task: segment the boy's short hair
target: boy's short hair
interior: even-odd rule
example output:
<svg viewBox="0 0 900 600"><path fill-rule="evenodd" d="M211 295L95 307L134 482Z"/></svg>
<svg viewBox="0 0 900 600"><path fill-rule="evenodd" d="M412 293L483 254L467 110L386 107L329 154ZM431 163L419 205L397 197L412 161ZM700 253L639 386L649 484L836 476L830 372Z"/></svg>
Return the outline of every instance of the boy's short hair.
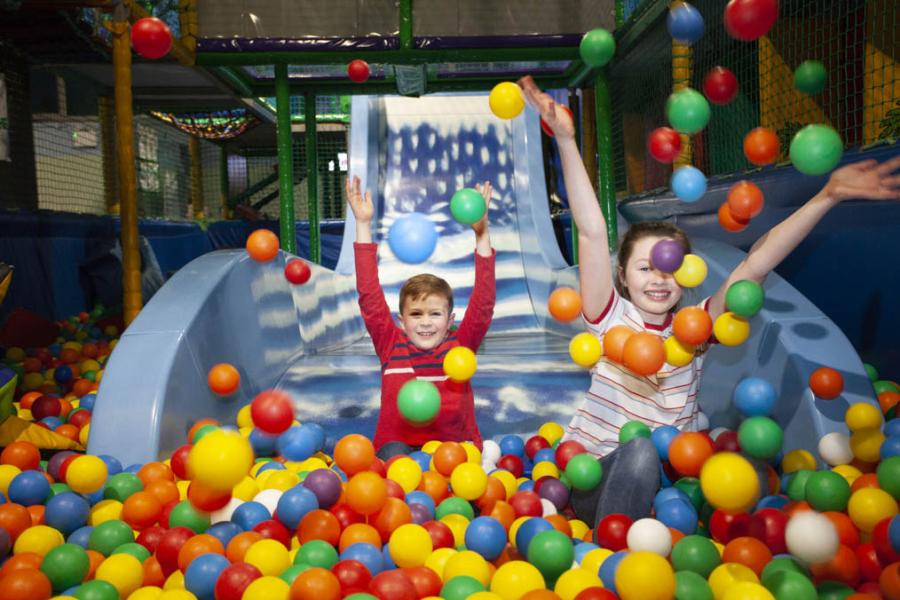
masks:
<svg viewBox="0 0 900 600"><path fill-rule="evenodd" d="M406 300L415 300L432 295L442 296L448 301L449 309L448 314L453 312L453 292L451 287L446 280L431 274L423 273L410 278L402 285L399 295L399 305L400 313L402 314Z"/></svg>

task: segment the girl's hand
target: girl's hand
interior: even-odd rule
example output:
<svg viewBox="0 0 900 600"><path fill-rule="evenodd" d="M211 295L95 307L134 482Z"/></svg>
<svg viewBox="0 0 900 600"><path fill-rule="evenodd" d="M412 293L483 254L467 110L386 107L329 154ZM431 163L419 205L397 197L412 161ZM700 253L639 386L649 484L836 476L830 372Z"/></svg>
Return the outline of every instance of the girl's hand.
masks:
<svg viewBox="0 0 900 600"><path fill-rule="evenodd" d="M823 190L826 196L835 201L841 201L850 199L893 200L900 199L900 175L893 174L900 166L900 155L881 163L871 159L847 165L833 171Z"/></svg>
<svg viewBox="0 0 900 600"><path fill-rule="evenodd" d="M355 218L358 223L370 223L373 217L374 210L370 192L366 191L364 196L361 192L360 185L360 180L358 176L353 176L352 187L349 177L346 181L346 192L351 209Z"/></svg>
<svg viewBox="0 0 900 600"><path fill-rule="evenodd" d="M522 90L526 101L539 112L541 117L554 133L555 138L574 139L575 132L574 123L568 113L561 107L547 94L539 89L530 76L526 76L519 80L518 84Z"/></svg>
<svg viewBox="0 0 900 600"><path fill-rule="evenodd" d="M478 221L470 225L478 238L488 233L488 215L492 193L492 184L487 180L484 184L476 184L475 189L481 193L485 201L485 212L483 217Z"/></svg>

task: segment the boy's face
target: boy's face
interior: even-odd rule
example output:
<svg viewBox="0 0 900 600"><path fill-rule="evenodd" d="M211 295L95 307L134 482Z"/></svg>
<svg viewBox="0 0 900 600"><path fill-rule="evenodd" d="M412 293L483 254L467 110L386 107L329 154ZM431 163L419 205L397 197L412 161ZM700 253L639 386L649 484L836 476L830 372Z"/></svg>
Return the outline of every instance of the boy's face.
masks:
<svg viewBox="0 0 900 600"><path fill-rule="evenodd" d="M664 238L652 236L638 240L634 245L632 253L624 270L620 272L624 287L628 290L631 301L642 313L654 315L665 315L675 307L682 297L682 290L672 274L659 271L651 265L650 256L652 248L656 243Z"/></svg>
<svg viewBox="0 0 900 600"><path fill-rule="evenodd" d="M407 298L399 318L404 332L416 347L426 351L434 348L444 341L455 316L449 312L449 304L445 297L434 294L415 299Z"/></svg>

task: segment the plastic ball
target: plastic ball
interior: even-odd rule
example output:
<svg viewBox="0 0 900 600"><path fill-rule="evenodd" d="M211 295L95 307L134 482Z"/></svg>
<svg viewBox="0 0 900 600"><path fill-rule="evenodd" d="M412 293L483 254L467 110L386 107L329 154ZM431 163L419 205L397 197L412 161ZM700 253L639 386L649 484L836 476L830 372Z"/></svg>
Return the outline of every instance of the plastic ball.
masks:
<svg viewBox="0 0 900 600"><path fill-rule="evenodd" d="M749 223L749 220L741 220L736 218L731 212L727 202L725 202L719 207L717 215L720 226L725 230L733 233L743 231Z"/></svg>
<svg viewBox="0 0 900 600"><path fill-rule="evenodd" d="M471 225L477 222L483 218L486 210L486 205L485 200L481 193L475 189L471 188L462 188L454 193L450 202L450 210L453 217L457 222L466 225Z"/></svg>
<svg viewBox="0 0 900 600"><path fill-rule="evenodd" d="M883 418L878 408L871 404L864 402L857 402L849 407L845 414L845 421L851 432L853 432L865 429L880 428L883 423ZM835 372L839 378L841 376ZM840 385L843 383L841 378Z"/></svg>
<svg viewBox="0 0 900 600"><path fill-rule="evenodd" d="M164 57L170 51L173 41L172 33L165 22L155 17L147 17L137 20L131 27L131 40L134 50L144 58L157 59Z"/></svg>
<svg viewBox="0 0 900 600"><path fill-rule="evenodd" d="M673 598L675 591L675 575L673 569L666 559L653 552L639 551L628 553L621 561L615 571L615 591L622 600L660 600Z"/></svg>
<svg viewBox="0 0 900 600"><path fill-rule="evenodd" d="M702 433L694 432L682 432L675 436L669 446L669 461L678 473L687 476L695 476L699 474L706 461L713 455L714 449L713 445L709 438Z"/></svg>
<svg viewBox="0 0 900 600"><path fill-rule="evenodd" d="M623 355L623 364L629 369L638 375L647 376L657 373L665 363L665 350L662 338L654 334L646 332L639 332L631 336L625 343Z"/></svg>
<svg viewBox="0 0 900 600"><path fill-rule="evenodd" d="M812 60L806 60L797 67L794 72L793 83L795 88L805 94L812 95L819 93L824 89L827 79L827 75L825 67L820 61Z"/></svg>
<svg viewBox="0 0 900 600"><path fill-rule="evenodd" d="M548 299L548 309L551 315L556 319L562 322L569 322L578 318L581 313L582 303L580 295L576 290L568 287L557 287L550 295Z"/></svg>
<svg viewBox="0 0 900 600"><path fill-rule="evenodd" d="M862 532L871 533L880 521L891 518L898 514L898 506L896 500L887 492L878 488L861 488L853 492L848 503L847 512L856 527Z"/></svg>
<svg viewBox="0 0 900 600"><path fill-rule="evenodd" d="M465 542L466 548L479 554L487 560L494 560L500 556L506 545L506 532L502 524L494 518L489 516L479 516L470 522L466 529L465 536Z"/></svg>
<svg viewBox="0 0 900 600"><path fill-rule="evenodd" d="M726 511L745 511L754 505L759 496L760 487L759 480L753 467L746 459L737 454L728 452L721 452L712 456L704 463L700 473L701 488L705 497L711 505Z"/></svg>
<svg viewBox="0 0 900 600"><path fill-rule="evenodd" d="M725 8L724 17L724 25L729 35L736 39L743 41L753 41L766 34L774 25L778 17L778 0L730 0Z"/></svg>
<svg viewBox="0 0 900 600"><path fill-rule="evenodd" d="M126 598L143 584L144 572L141 562L136 558L128 554L120 553L110 556L100 564L95 573L96 580L108 582L116 589L120 596Z"/></svg>
<svg viewBox="0 0 900 600"><path fill-rule="evenodd" d="M366 61L359 59L354 59L348 64L347 71L349 79L355 83L362 83L368 80L370 76L370 67Z"/></svg>
<svg viewBox="0 0 900 600"><path fill-rule="evenodd" d="M745 137L743 141L743 151L748 161L757 166L764 166L773 163L779 155L780 149L780 143L775 131L769 128L761 127L757 127L750 131Z"/></svg>
<svg viewBox="0 0 900 600"><path fill-rule="evenodd" d="M764 379L756 377L747 377L740 381L735 389L733 397L736 408L746 417L761 416L767 416L771 414L775 406L777 394L773 385Z"/></svg>
<svg viewBox="0 0 900 600"><path fill-rule="evenodd" d="M691 88L685 88L670 94L666 104L666 112L667 118L673 129L680 133L691 134L699 132L707 125L710 115L710 109L709 104L702 94Z"/></svg>
<svg viewBox="0 0 900 600"><path fill-rule="evenodd" d="M341 480L335 472L329 469L322 468L314 470L307 475L302 484L305 487L314 493L317 499L320 508L325 509L330 508L339 500L342 490Z"/></svg>
<svg viewBox="0 0 900 600"><path fill-rule="evenodd" d="M541 118L540 123L542 131L549 137L556 137L553 131L551 128L543 118ZM574 122L574 114L572 110L568 106L562 105L558 105L564 112L568 114L569 118Z"/></svg>
<svg viewBox="0 0 900 600"><path fill-rule="evenodd" d="M706 579L713 570L721 564L722 560L718 551L710 539L699 535L688 535L675 543L671 555L671 562L676 571L691 571Z"/></svg>
<svg viewBox="0 0 900 600"><path fill-rule="evenodd" d="M290 594L291 586L279 577L275 575L264 575L252 581L245 590L242 598L249 600L259 598L260 600L264 599L279 600L287 600Z"/></svg>
<svg viewBox="0 0 900 600"><path fill-rule="evenodd" d="M694 7L686 2L679 2L674 4L670 9L667 18L667 26L669 34L676 42L686 45L690 45L698 41L702 36L704 32L704 19L698 10Z"/></svg>
<svg viewBox="0 0 900 600"><path fill-rule="evenodd" d="M685 202L694 202L698 200L706 193L707 187L706 179L703 173L695 167L691 166L684 166L677 169L673 174L671 179L670 186L676 196L681 200Z"/></svg>
<svg viewBox="0 0 900 600"><path fill-rule="evenodd" d="M649 439L651 436L650 428L642 422L633 420L626 423L620 428L619 435L619 444L625 444L634 439L640 437Z"/></svg>
<svg viewBox="0 0 900 600"><path fill-rule="evenodd" d="M697 529L698 515L696 510L688 500L677 498L662 502L656 512L656 518L668 528L674 529L686 535L694 533Z"/></svg>
<svg viewBox="0 0 900 600"><path fill-rule="evenodd" d="M388 240L392 252L400 261L410 264L416 264L426 261L432 254L437 244L438 234L434 223L424 214L413 212L400 217L389 227Z"/></svg>
<svg viewBox="0 0 900 600"><path fill-rule="evenodd" d="M216 582L221 574L230 564L227 558L220 554L210 553L199 556L191 562L185 571L185 588L199 598L214 598Z"/></svg>
<svg viewBox="0 0 900 600"><path fill-rule="evenodd" d="M436 418L441 406L441 400L440 393L435 385L428 381L414 379L407 382L402 386L397 398L397 406L401 416L408 422L415 426L427 426Z"/></svg>
<svg viewBox="0 0 900 600"><path fill-rule="evenodd" d="M504 600L517 600L526 593L533 590L545 589L544 578L536 567L526 562L518 560L514 560L505 563L497 569L490 581L490 591L498 595Z"/></svg>
<svg viewBox="0 0 900 600"><path fill-rule="evenodd" d="M672 547L672 537L668 528L660 520L649 518L636 520L628 529L627 538L627 546L630 551L644 551L651 552L666 558L670 554Z"/></svg>
<svg viewBox="0 0 900 600"><path fill-rule="evenodd" d="M600 358L602 354L602 346L600 341L594 334L587 332L582 332L573 337L569 345L569 354L573 361L578 365L584 368L590 368L594 366Z"/></svg>
<svg viewBox="0 0 900 600"><path fill-rule="evenodd" d="M761 286L756 282L749 280L741 280L731 284L726 292L725 301L727 310L740 317L749 318L757 314L762 308L764 301L764 292Z"/></svg>
<svg viewBox="0 0 900 600"><path fill-rule="evenodd" d="M240 375L237 369L233 365L226 363L220 363L212 367L209 372L207 380L210 390L220 396L227 396L236 392L240 384Z"/></svg>
<svg viewBox="0 0 900 600"><path fill-rule="evenodd" d="M705 280L708 270L706 263L702 258L694 254L685 254L680 267L673 274L676 281L682 287L690 288L698 286Z"/></svg>
<svg viewBox="0 0 900 600"><path fill-rule="evenodd" d="M529 562L537 568L547 581L554 581L565 571L571 568L574 556L573 546L570 538L564 534L554 529L536 533L527 547L527 555Z"/></svg>
<svg viewBox="0 0 900 600"><path fill-rule="evenodd" d="M103 460L96 456L90 455L76 457L69 466L66 472L66 482L72 490L78 493L90 494L102 488L107 479L108 471L106 464Z"/></svg>
<svg viewBox="0 0 900 600"><path fill-rule="evenodd" d="M443 362L443 369L445 374L454 382L461 383L469 381L476 371L477 365L477 360L474 352L465 346L458 346L449 350L445 356Z"/></svg>
<svg viewBox="0 0 900 600"><path fill-rule="evenodd" d="M26 506L43 504L49 496L51 492L50 483L43 473L36 471L23 471L15 476L10 483L8 488L7 495L9 501Z"/></svg>
<svg viewBox="0 0 900 600"><path fill-rule="evenodd" d="M214 588L214 595L217 600L241 600L245 591L250 585L254 581L262 576L259 570L255 567L244 562L236 562L226 567L220 574L216 581Z"/></svg>
<svg viewBox="0 0 900 600"><path fill-rule="evenodd" d="M284 432L290 427L294 419L294 413L292 400L286 393L274 390L268 390L262 392L255 397L251 404L251 417L255 426L265 433L276 435Z"/></svg>
<svg viewBox="0 0 900 600"><path fill-rule="evenodd" d="M579 53L582 60L585 64L591 67L596 68L602 67L608 63L615 53L615 41L613 35L607 30L600 28L596 28L585 33L579 45Z"/></svg>
<svg viewBox="0 0 900 600"><path fill-rule="evenodd" d="M716 319L713 326L713 332L718 342L726 346L736 346L744 342L749 337L750 329L749 324L746 319L731 312L725 312Z"/></svg>
<svg viewBox="0 0 900 600"><path fill-rule="evenodd" d="M764 199L761 190L754 184L747 181L741 181L734 184L730 189L727 198L728 205L732 215L737 218L743 220L748 220L753 218L759 214L762 210L764 205Z"/></svg>
<svg viewBox="0 0 900 600"><path fill-rule="evenodd" d="M525 106L525 102L523 94L519 86L512 82L501 82L494 86L489 95L489 105L493 114L499 118L504 119L511 119L516 117L521 113Z"/></svg>
<svg viewBox="0 0 900 600"><path fill-rule="evenodd" d="M246 248L249 256L254 260L258 262L266 262L272 260L277 256L280 246L278 236L271 231L264 229L257 229L248 236L246 243Z"/></svg>
<svg viewBox="0 0 900 600"><path fill-rule="evenodd" d="M819 471L814 473L807 479L806 488L806 500L816 510L821 512L832 511L845 511L851 494L851 488L847 481L840 475L831 471Z"/></svg>
<svg viewBox="0 0 900 600"><path fill-rule="evenodd" d="M47 501L44 514L44 520L47 525L67 535L86 524L90 513L90 507L87 501L81 496L72 492L64 492L54 496Z"/></svg>
<svg viewBox="0 0 900 600"><path fill-rule="evenodd" d="M481 467L482 466L472 463L464 463L459 465L453 470L450 480L451 488L456 495L464 499L471 501L477 499L486 491L487 485L487 475Z"/></svg>
<svg viewBox="0 0 900 600"><path fill-rule="evenodd" d="M881 488L890 494L896 499L900 498L900 457L890 457L880 463L877 468L877 480Z"/></svg>
<svg viewBox="0 0 900 600"><path fill-rule="evenodd" d="M838 535L832 522L824 515L810 511L802 511L794 515L788 522L785 532L785 539L787 548L791 554L807 564L820 563L830 560L838 550L839 542Z"/></svg>
<svg viewBox="0 0 900 600"><path fill-rule="evenodd" d="M648 137L648 150L653 158L659 162L666 164L672 163L679 155L681 151L681 137L674 129L667 127L660 127L653 130Z"/></svg>
<svg viewBox="0 0 900 600"><path fill-rule="evenodd" d="M48 578L54 590L63 590L80 584L88 574L90 567L90 561L87 553L82 547L68 543L57 546L49 551L43 558L40 564L40 569Z"/></svg>
<svg viewBox="0 0 900 600"><path fill-rule="evenodd" d="M311 270L308 264L303 259L291 259L286 264L284 270L285 279L294 285L302 285L309 281L311 274Z"/></svg>
<svg viewBox="0 0 900 600"><path fill-rule="evenodd" d="M652 266L659 271L666 273L672 273L678 269L682 264L684 257L684 250L680 243L674 240L668 239L663 239L655 243L651 250L650 257Z"/></svg>
<svg viewBox="0 0 900 600"><path fill-rule="evenodd" d="M535 600L556 600L560 598L564 600L616 600L616 596L609 591L602 588L602 582L596 574L599 569L591 570L574 568L565 572L558 578L554 587L555 596L543 596L539 598L535 597Z"/></svg>
<svg viewBox="0 0 900 600"><path fill-rule="evenodd" d="M836 398L842 393L844 383L842 375L837 370L827 367L820 367L811 374L809 380L809 385L816 397L826 400L831 400ZM859 427L863 427L876 425L880 425L880 417L877 423L869 424L859 424Z"/></svg>
<svg viewBox="0 0 900 600"><path fill-rule="evenodd" d="M773 420L765 416L754 416L746 419L739 427L738 436L741 450L746 454L754 458L765 460L775 457L780 451L782 447L784 434L780 426Z"/></svg>
<svg viewBox="0 0 900 600"><path fill-rule="evenodd" d="M691 363L695 354L695 346L689 344L685 344L680 341L673 335L667 338L664 343L665 355L665 362L675 367L681 367Z"/></svg>
<svg viewBox="0 0 900 600"><path fill-rule="evenodd" d="M832 128L826 125L818 124L812 124L806 126L795 134L790 144L789 155L794 166L802 173L809 175L822 175L831 171L839 162L843 153L843 143L838 133Z"/></svg>
<svg viewBox="0 0 900 600"><path fill-rule="evenodd" d="M709 71L703 81L703 92L707 99L714 104L719 105L726 105L736 98L738 91L738 81L733 72L725 67L720 66L716 66Z"/></svg>
<svg viewBox="0 0 900 600"><path fill-rule="evenodd" d="M299 426L291 426L276 438L276 446L279 453L289 460L296 461L308 460L313 454L321 449L325 441L324 431L318 424L310 423L305 423ZM267 426L275 428L283 425L289 415L293 415L292 403L288 399L288 406L283 405L260 418L267 421ZM279 402L285 398L272 400Z"/></svg>
<svg viewBox="0 0 900 600"><path fill-rule="evenodd" d="M585 453L574 456L571 458L565 468L565 474L569 481L575 489L585 491L593 490L599 483L602 476L602 467L599 461L592 455Z"/></svg>
<svg viewBox="0 0 900 600"><path fill-rule="evenodd" d="M254 456L250 442L237 432L217 430L208 434L192 446L187 463L189 473L194 480L213 490L230 490L246 476L253 464Z"/></svg>
<svg viewBox="0 0 900 600"><path fill-rule="evenodd" d="M390 537L389 546L390 556L398 567L410 567L423 565L425 560L433 550L432 540L427 530L417 524L405 524L394 530Z"/></svg>
<svg viewBox="0 0 900 600"><path fill-rule="evenodd" d="M408 457L400 457L399 459L393 460L387 471L387 478L399 484L405 493L409 494L418 487L422 480L422 466L413 459ZM430 500L433 506L434 502L427 494L423 494Z"/></svg>
<svg viewBox="0 0 900 600"><path fill-rule="evenodd" d="M708 313L702 308L689 306L678 311L672 321L673 333L677 340L683 344L694 346L707 342L712 332L713 324L712 320Z"/></svg>

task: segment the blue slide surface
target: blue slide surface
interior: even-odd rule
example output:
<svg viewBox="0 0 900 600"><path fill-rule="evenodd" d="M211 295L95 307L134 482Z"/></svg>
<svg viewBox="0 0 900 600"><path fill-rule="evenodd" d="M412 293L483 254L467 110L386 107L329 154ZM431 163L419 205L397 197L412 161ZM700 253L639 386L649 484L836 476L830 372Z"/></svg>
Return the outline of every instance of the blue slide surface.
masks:
<svg viewBox="0 0 900 600"><path fill-rule="evenodd" d="M390 307L396 307L400 285L411 275L429 271L447 279L454 289L457 319L461 319L473 282L474 234L451 219L448 202L454 190L490 179L495 190L490 209L491 236L497 252L497 303L492 327L478 355L478 370L473 380L478 422L485 438L534 432L543 421L568 422L589 384L589 373L570 362L567 341L582 329L580 323L560 324L548 316L547 295L558 285L577 286L577 270L564 262L551 226L543 168L539 119L532 110L509 122L494 118L483 95L420 97L354 97L349 170L372 192L376 210L373 235L379 244L380 275ZM312 264L312 280L303 286L292 286L283 277L284 252L271 263L257 264L240 251L217 251L195 259L172 277L124 333L107 366L94 412L88 451L115 455L127 464L155 460L184 443L187 430L198 418L211 417L232 424L237 411L262 390L276 387L292 394L298 419L320 422L328 431L328 446L350 431L373 436L380 395L379 365L357 310L352 245L356 227L349 216L340 258L334 272ZM785 451L798 447L814 448L820 435L841 428L846 404L873 398L860 360L839 328L775 273L766 282L767 301L762 312L751 321L751 339L738 348L713 347L705 364L699 403L714 425L735 426L739 419L730 404L733 387L743 376L756 375L772 381L781 396L776 418L785 429ZM409 266L395 259L386 242L387 229L400 216L411 211L426 213L440 231L438 247L427 263ZM695 292L698 300L714 291L745 253L712 239L694 239L695 251L706 259L710 270L708 280ZM842 370L847 384L843 398L828 403L815 400L805 385L810 371L823 363ZM242 374L240 391L223 400L210 392L206 384L207 370L220 361L234 364Z"/></svg>

